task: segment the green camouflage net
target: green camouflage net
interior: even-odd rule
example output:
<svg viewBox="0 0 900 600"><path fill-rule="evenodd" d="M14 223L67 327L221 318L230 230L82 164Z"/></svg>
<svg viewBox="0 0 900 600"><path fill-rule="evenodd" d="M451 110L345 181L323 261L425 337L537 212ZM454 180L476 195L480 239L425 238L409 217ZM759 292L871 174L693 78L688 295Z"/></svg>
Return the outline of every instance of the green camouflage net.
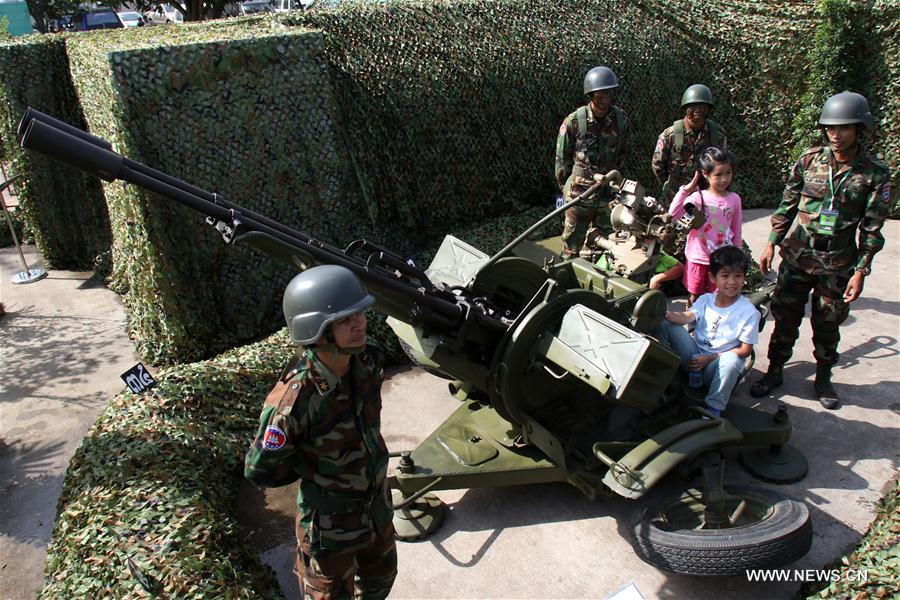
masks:
<svg viewBox="0 0 900 600"><path fill-rule="evenodd" d="M274 574L256 560L231 515L233 496L243 472L243 454L256 426L260 403L294 350L284 331L270 338L201 363L181 365L157 374L158 387L137 396L128 391L116 397L87 435L70 463L64 483L45 568L45 586L38 597L45 599L76 598L264 598L281 597Z"/></svg>
<svg viewBox="0 0 900 600"><path fill-rule="evenodd" d="M811 599L884 599L900 597L900 480L896 475L884 488L884 497L875 505L876 517L853 551L824 567L824 571L839 571L836 581L831 580L804 584L797 595Z"/></svg>
<svg viewBox="0 0 900 600"><path fill-rule="evenodd" d="M345 152L331 125L336 108L329 94L329 82L321 61L321 34L268 21L249 20L241 23L179 28L167 47L139 47L140 40L125 32L100 39L70 38L69 55L75 72L109 71L108 78L76 77L76 86L93 133L114 141L123 154L209 190L225 194L230 200L334 243L350 242L343 213L363 215L365 209L357 204ZM125 300L132 334L137 340L142 354L153 363L198 358L274 330L282 322L280 292L294 271L244 247L229 248L197 213L118 182L104 185L113 227L113 285L128 291ZM356 232L365 236L372 223L365 218Z"/></svg>
<svg viewBox="0 0 900 600"><path fill-rule="evenodd" d="M581 82L586 70L597 63L611 65L621 80L617 103L627 111L635 128L621 170L656 192L649 161L658 133L679 116L678 100L687 84L705 81L718 97L714 118L723 126L739 159L734 183L746 207L775 205L797 148L815 138L815 108L826 94L846 85L868 94L880 123L872 137L874 149L898 174L897 85L889 70L897 65L897 3L824 0L820 3L690 0L660 2L584 0L575 11L567 1L463 1L345 4L320 10L180 27L70 35L65 39L79 103L91 132L110 139L125 154L338 246L362 237L408 255L445 233L531 208L550 208L557 191L552 172L556 132L563 118L582 103ZM279 295L293 271L247 249L226 247L197 215L117 183L104 186L113 228L112 286L126 294L131 333L145 358L155 364L194 360L264 335L281 326ZM840 56L854 66L852 79L834 71L835 58L820 47L832 39L848 40ZM63 205L62 199L44 198L49 206Z"/></svg>
<svg viewBox="0 0 900 600"><path fill-rule="evenodd" d="M18 122L28 105L83 129L85 123L71 83L63 36L54 35L36 35L0 40L0 151L7 163L7 175L21 174L25 178L18 181L15 186L23 215L47 267L66 269L92 268L96 257L109 248L111 238L108 217L98 180L36 154L22 152L14 135Z"/></svg>

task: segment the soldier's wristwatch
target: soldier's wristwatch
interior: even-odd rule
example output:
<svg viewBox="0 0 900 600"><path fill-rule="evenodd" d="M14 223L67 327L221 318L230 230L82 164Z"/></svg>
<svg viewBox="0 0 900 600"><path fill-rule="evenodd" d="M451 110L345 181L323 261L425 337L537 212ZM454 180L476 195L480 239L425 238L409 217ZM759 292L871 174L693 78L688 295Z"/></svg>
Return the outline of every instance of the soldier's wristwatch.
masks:
<svg viewBox="0 0 900 600"><path fill-rule="evenodd" d="M854 270L861 273L865 276L869 276L871 273L871 268L867 266L863 267L856 267Z"/></svg>

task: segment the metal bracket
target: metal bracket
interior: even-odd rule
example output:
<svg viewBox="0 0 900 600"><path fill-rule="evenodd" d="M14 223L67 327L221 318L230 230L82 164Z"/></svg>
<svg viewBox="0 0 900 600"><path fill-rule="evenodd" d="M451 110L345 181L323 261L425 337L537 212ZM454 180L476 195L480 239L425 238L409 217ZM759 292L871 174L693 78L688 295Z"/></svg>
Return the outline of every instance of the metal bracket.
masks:
<svg viewBox="0 0 900 600"><path fill-rule="evenodd" d="M231 209L232 220L230 225L224 222L208 216L205 219L206 223L214 227L221 235L226 244L231 244L237 234L238 229L242 224L240 218L240 212Z"/></svg>

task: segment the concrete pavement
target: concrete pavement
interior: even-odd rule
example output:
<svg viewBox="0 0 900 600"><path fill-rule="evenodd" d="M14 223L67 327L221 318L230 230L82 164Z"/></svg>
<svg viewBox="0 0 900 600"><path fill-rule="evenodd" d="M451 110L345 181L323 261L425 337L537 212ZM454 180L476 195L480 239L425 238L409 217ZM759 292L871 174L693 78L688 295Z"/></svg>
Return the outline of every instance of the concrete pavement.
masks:
<svg viewBox="0 0 900 600"><path fill-rule="evenodd" d="M118 376L138 360L125 332L125 316L117 296L89 279L90 274L52 271L47 280L24 286L12 286L8 279L20 269L14 249L0 249L0 297L9 312L1 321L0 416L0 599L31 598L42 585L42 568L65 468L81 438L108 402L124 386ZM400 572L391 598L605 598L632 582L645 598L744 598L791 598L800 583L749 583L742 577L719 579L690 578L661 572L637 559L630 545L630 520L640 504L615 497L592 503L567 484L451 491L438 494L450 509L444 526L433 538L412 544L399 543ZM900 284L895 269L900 259L900 222L892 221L884 227L888 245L876 259L875 271L843 330L842 360L834 375L845 406L837 412L825 411L812 397L813 358L806 320L786 382L776 397L758 401L749 397L746 383L739 387L732 402L772 409L780 402L788 404L794 424L793 442L811 461L806 480L779 488L785 493L804 500L811 509L815 534L811 552L793 567L817 569L853 546L874 515L873 504L897 468L900 420L900 303ZM390 450L412 449L453 411L456 404L446 397L446 382L412 368L393 371L384 388L383 430ZM293 486L264 493L245 485L236 498L237 512L262 559L276 569L287 597L298 596L293 573ZM767 231L767 209L745 212L745 236L757 254ZM757 483L734 462L727 481ZM757 369L763 369L771 323L761 336ZM666 487L677 490L680 482L668 481Z"/></svg>
<svg viewBox="0 0 900 600"><path fill-rule="evenodd" d="M8 312L0 321L0 520L0 599L13 600L31 598L43 586L43 567L66 467L83 437L113 396L124 388L119 375L139 360L125 331L126 317L118 296L93 279L91 272L50 271L48 277L32 284L12 285L9 279L23 268L14 247L0 250L0 299ZM24 247L29 269L41 265L41 259L33 247Z"/></svg>

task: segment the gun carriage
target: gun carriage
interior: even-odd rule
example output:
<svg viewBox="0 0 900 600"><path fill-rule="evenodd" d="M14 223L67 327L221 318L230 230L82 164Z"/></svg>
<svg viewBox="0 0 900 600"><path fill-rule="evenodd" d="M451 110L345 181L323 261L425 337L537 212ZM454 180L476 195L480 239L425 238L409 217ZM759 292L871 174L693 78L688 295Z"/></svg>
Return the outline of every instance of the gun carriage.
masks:
<svg viewBox="0 0 900 600"><path fill-rule="evenodd" d="M439 527L443 506L431 492L448 489L565 481L593 499L606 494L639 499L671 472L701 474L702 489L643 509L634 527L635 549L644 560L661 568L689 574L720 575L744 573L744 569L779 566L803 556L810 547L812 533L807 506L763 487L725 487L724 448L742 447L741 461L756 476L772 482L796 481L806 475L806 460L788 444L792 425L783 406L775 414L731 404L720 418L706 411L702 396L689 390L677 356L651 337L666 312L666 296L645 286L661 248L671 242L678 230L697 226L702 216L690 214L676 223L640 185L613 172L595 178L595 184L582 195L547 215L492 257L448 234L426 270L373 242L358 239L342 250L175 178L117 154L106 141L29 108L17 129L23 148L39 152L107 181L127 181L200 212L228 244L244 243L302 270L324 263L349 267L365 284L410 358L425 369L447 378L450 394L460 406L417 448L403 452L390 483L395 492L395 522L400 537L417 540ZM544 223L603 187L610 186L615 193L611 216L615 232L607 237L589 231L587 247L578 258L560 260L558 240L532 241L527 237ZM765 312L769 292L765 289L751 300Z"/></svg>

